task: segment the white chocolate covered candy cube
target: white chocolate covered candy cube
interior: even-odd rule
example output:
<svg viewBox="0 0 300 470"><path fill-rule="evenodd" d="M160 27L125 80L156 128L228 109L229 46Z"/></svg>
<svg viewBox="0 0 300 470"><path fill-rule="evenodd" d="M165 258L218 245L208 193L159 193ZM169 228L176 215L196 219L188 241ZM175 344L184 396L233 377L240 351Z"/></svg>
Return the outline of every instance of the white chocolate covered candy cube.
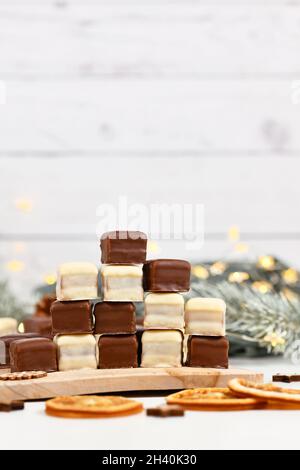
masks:
<svg viewBox="0 0 300 470"><path fill-rule="evenodd" d="M145 298L145 307L144 328L159 328L182 329L184 328L184 299L182 295L177 293L150 293Z"/></svg>
<svg viewBox="0 0 300 470"><path fill-rule="evenodd" d="M96 338L91 334L87 334L83 335L58 335L54 338L54 342L56 343L58 351L58 371L64 371L80 369L97 369L97 355Z"/></svg>
<svg viewBox="0 0 300 470"><path fill-rule="evenodd" d="M181 331L171 330L148 330L143 333L142 338L142 356L141 367L182 367L182 349L183 337Z"/></svg>
<svg viewBox="0 0 300 470"><path fill-rule="evenodd" d="M56 288L57 300L63 301L74 300L86 300L98 298L98 269L94 264L86 262L72 262L63 264L58 268L57 286Z"/></svg>
<svg viewBox="0 0 300 470"><path fill-rule="evenodd" d="M188 300L185 306L185 333L189 335L214 336L225 336L225 320L226 304L222 299L212 298L199 298L201 297Z"/></svg>
<svg viewBox="0 0 300 470"><path fill-rule="evenodd" d="M143 301L144 294L142 282L143 272L141 266L131 265L102 265L101 272L102 279L103 297L103 301L132 301L136 302Z"/></svg>
<svg viewBox="0 0 300 470"><path fill-rule="evenodd" d="M3 336L17 333L17 328L18 324L16 319L9 317L1 317L0 320L0 336Z"/></svg>

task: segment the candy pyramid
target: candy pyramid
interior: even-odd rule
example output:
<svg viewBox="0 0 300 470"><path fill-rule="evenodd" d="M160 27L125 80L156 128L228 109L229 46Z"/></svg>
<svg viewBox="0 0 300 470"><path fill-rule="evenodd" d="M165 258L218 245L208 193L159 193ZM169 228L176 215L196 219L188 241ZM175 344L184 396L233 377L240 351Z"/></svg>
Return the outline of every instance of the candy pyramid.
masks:
<svg viewBox="0 0 300 470"><path fill-rule="evenodd" d="M187 261L175 259L160 259L147 261L147 238L144 233L135 231L117 231L104 234L101 238L101 270L102 292L101 301L98 296L98 268L90 263L65 263L58 268L57 291L57 299L51 306L53 340L48 338L30 338L18 339L10 344L10 360L13 371L37 370L58 371L76 370L84 368L95 369L113 369L143 367L183 367L181 366L223 368L228 367L228 342L225 336L225 303L220 299L193 298L185 302L184 294L189 291L191 266ZM143 328L137 332L135 309L135 302L144 302L145 312Z"/></svg>

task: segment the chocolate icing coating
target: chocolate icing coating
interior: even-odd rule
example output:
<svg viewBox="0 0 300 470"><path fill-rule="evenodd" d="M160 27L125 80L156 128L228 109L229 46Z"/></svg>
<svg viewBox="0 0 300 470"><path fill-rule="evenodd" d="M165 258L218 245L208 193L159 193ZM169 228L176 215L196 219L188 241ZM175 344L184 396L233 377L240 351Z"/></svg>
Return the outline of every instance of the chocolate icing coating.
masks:
<svg viewBox="0 0 300 470"><path fill-rule="evenodd" d="M145 262L143 269L143 280L144 290L150 292L172 293L173 292L185 292L190 290L190 282L191 266L189 262L183 260L167 259L158 259Z"/></svg>
<svg viewBox="0 0 300 470"><path fill-rule="evenodd" d="M53 335L60 334L93 333L93 325L92 310L90 302L88 301L56 301L51 305L52 327L52 331Z"/></svg>
<svg viewBox="0 0 300 470"><path fill-rule="evenodd" d="M95 334L132 334L136 332L135 306L132 302L100 302L94 305L95 328L94 329Z"/></svg>
<svg viewBox="0 0 300 470"><path fill-rule="evenodd" d="M104 335L99 338L98 346L99 348L99 368L103 369L124 368L134 368L138 367L138 361L137 357L138 347L138 343L136 335Z"/></svg>
<svg viewBox="0 0 300 470"><path fill-rule="evenodd" d="M27 333L36 333L41 336L50 337L52 337L52 321L51 317L43 316L32 316L25 318L23 322L24 328L24 332Z"/></svg>
<svg viewBox="0 0 300 470"><path fill-rule="evenodd" d="M190 336L188 340L188 350L186 366L194 367L221 368L228 368L228 357L229 343L226 337L217 337L195 336Z"/></svg>
<svg viewBox="0 0 300 470"><path fill-rule="evenodd" d="M9 403L0 403L0 412L8 412L18 410L23 410L24 408L24 402L20 400L14 400L16 401L12 401Z"/></svg>
<svg viewBox="0 0 300 470"><path fill-rule="evenodd" d="M9 367L10 365L10 345L15 341L23 339L33 338L40 337L40 335L35 333L24 333L22 334L21 333L17 334L7 335L0 337L0 346L1 346L1 342L4 347L5 351L5 357L2 358L0 354L0 367ZM2 354L2 348L0 347L0 351Z"/></svg>
<svg viewBox="0 0 300 470"><path fill-rule="evenodd" d="M12 372L33 371L44 371L48 372L57 371L57 349L52 340L45 338L33 338L29 339L23 339L14 341L10 347L10 356L11 370Z"/></svg>
<svg viewBox="0 0 300 470"><path fill-rule="evenodd" d="M147 237L144 233L137 231L115 231L111 232L108 232L102 235L100 244L102 253L101 262L105 264L143 264L146 260Z"/></svg>

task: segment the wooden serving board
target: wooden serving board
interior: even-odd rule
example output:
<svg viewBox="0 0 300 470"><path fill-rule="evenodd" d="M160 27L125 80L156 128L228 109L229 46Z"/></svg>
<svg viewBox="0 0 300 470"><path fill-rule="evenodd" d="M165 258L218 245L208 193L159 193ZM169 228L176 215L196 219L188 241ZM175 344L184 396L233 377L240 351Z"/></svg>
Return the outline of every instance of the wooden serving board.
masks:
<svg viewBox="0 0 300 470"><path fill-rule="evenodd" d="M0 381L0 402L15 400L25 400L44 399L62 395L73 395L107 393L117 392L163 390L177 390L198 387L225 387L232 378L238 377L257 382L263 382L263 374L245 370L233 369L216 369L184 367L180 368L153 368L86 370L49 373L47 377L32 380L12 381Z"/></svg>

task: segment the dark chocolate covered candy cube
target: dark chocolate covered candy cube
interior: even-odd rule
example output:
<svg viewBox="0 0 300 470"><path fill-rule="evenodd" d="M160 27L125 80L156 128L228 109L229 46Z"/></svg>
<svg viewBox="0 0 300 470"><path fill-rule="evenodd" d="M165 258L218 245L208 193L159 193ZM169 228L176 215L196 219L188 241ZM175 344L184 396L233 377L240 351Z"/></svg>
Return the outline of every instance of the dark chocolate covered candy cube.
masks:
<svg viewBox="0 0 300 470"><path fill-rule="evenodd" d="M99 302L94 306L95 328L95 334L134 334L136 330L135 305L131 302Z"/></svg>
<svg viewBox="0 0 300 470"><path fill-rule="evenodd" d="M186 365L192 367L221 368L228 368L228 355L229 345L228 341L226 337L216 337L194 336L190 336L188 340L187 362Z"/></svg>
<svg viewBox="0 0 300 470"><path fill-rule="evenodd" d="M30 316L23 320L24 330L25 333L35 333L41 336L50 337L52 336L52 320L50 316Z"/></svg>
<svg viewBox="0 0 300 470"><path fill-rule="evenodd" d="M136 335L104 335L100 336L98 345L99 349L99 368L104 369L127 368L134 368L138 367L138 361L137 357L138 351L138 343Z"/></svg>
<svg viewBox="0 0 300 470"><path fill-rule="evenodd" d="M11 370L12 372L33 371L44 371L48 372L57 371L57 350L56 346L51 339L43 338L33 338L31 339L25 339L14 341L10 347L10 356Z"/></svg>
<svg viewBox="0 0 300 470"><path fill-rule="evenodd" d="M90 302L88 301L69 301L63 302L57 301L52 304L51 308L52 324L53 334L74 334L78 333L85 334L92 333L93 331L92 311Z"/></svg>
<svg viewBox="0 0 300 470"><path fill-rule="evenodd" d="M148 261L144 264L143 271L143 278L144 290L150 292L163 292L167 293L178 292L185 292L190 290L190 282L191 266L189 262L183 260L165 259L158 259L156 260Z"/></svg>
<svg viewBox="0 0 300 470"><path fill-rule="evenodd" d="M146 259L147 237L144 233L137 231L111 231L113 232L108 232L102 235L100 245L101 243L101 250L102 254L101 261L105 264L143 264Z"/></svg>
<svg viewBox="0 0 300 470"><path fill-rule="evenodd" d="M10 347L13 342L18 340L31 338L35 338L40 337L40 335L35 333L27 333L19 334L21 333L18 334L8 335L0 337L0 367L6 367L4 368L10 367Z"/></svg>

